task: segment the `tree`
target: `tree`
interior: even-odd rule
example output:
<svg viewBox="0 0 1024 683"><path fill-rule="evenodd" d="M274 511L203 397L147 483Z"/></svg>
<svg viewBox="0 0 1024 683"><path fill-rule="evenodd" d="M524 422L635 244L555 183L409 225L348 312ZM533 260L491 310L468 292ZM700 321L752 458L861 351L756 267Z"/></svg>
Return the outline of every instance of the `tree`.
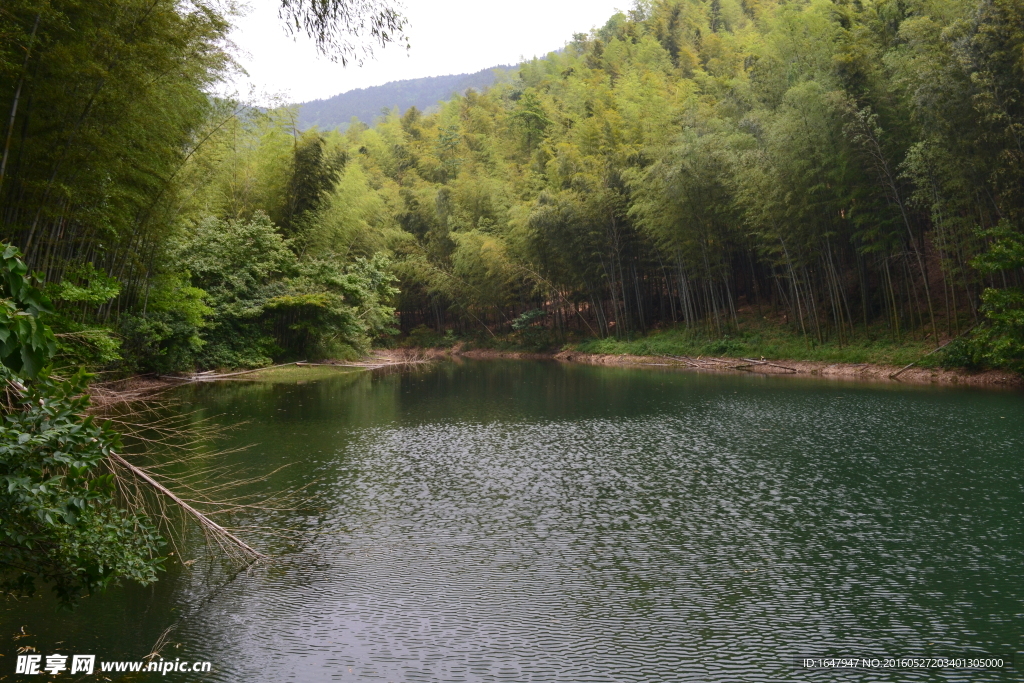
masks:
<svg viewBox="0 0 1024 683"><path fill-rule="evenodd" d="M982 310L989 324L955 350L957 360L984 367L1004 367L1024 372L1024 287L1012 286L999 288L987 288L982 295ZM1024 270L1024 235L1005 219L987 234L993 241L989 250L977 258L975 264L982 273L991 274Z"/></svg>

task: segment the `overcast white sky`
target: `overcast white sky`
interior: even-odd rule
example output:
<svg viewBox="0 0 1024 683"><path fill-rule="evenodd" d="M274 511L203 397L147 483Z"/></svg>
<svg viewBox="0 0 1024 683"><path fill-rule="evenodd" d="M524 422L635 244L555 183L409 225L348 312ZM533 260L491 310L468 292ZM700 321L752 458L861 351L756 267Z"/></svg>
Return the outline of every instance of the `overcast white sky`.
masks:
<svg viewBox="0 0 1024 683"><path fill-rule="evenodd" d="M250 76L232 84L242 95L254 87L257 92L283 96L292 103L325 98L350 90L398 80L477 71L500 64L512 64L562 47L575 34L604 24L617 8L628 9L632 0L517 0L511 3L482 0L404 0L411 48L408 52L395 44L375 51L375 57L361 66L342 67L318 55L310 40L303 35L295 39L287 36L277 13L280 0L250 0L250 14L239 19L231 40L240 48L239 60Z"/></svg>

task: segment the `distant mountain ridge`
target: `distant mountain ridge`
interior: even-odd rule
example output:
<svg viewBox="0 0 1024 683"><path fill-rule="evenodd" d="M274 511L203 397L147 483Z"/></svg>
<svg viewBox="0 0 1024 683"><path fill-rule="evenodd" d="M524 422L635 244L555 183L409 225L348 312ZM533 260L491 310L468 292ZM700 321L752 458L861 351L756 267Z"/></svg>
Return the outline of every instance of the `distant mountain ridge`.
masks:
<svg viewBox="0 0 1024 683"><path fill-rule="evenodd" d="M353 116L369 126L382 114L382 110L398 107L400 114L414 106L421 110L425 110L457 94L461 94L469 89L482 90L492 86L501 74L513 71L516 67L508 65L501 65L474 73L429 77L389 82L383 85L351 90L327 99L313 101L300 104L298 123L303 130L316 126L323 130L347 127Z"/></svg>

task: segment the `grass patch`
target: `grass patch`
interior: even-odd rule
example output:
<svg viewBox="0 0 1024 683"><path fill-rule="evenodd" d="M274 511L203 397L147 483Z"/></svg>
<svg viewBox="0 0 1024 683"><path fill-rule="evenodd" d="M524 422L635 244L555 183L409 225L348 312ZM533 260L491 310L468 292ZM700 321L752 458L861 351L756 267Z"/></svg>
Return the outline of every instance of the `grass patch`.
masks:
<svg viewBox="0 0 1024 683"><path fill-rule="evenodd" d="M681 328L672 328L653 332L646 336L630 340L614 339L592 339L571 345L572 349L586 353L605 354L702 356L786 360L801 360L856 364L865 363L902 366L920 359L936 347L931 341L907 340L898 343L890 339L865 336L850 340L841 345L836 341L821 343L793 333L784 327L766 327L738 332L713 340Z"/></svg>
<svg viewBox="0 0 1024 683"><path fill-rule="evenodd" d="M340 366L329 367L325 366L307 366L285 365L287 366L265 368L257 371L238 376L238 380L278 383L293 383L299 381L315 381L327 378L334 378L341 374L355 374L366 373L365 369Z"/></svg>
<svg viewBox="0 0 1024 683"><path fill-rule="evenodd" d="M923 367L936 367L949 364L945 351L925 357L936 348L932 339L921 340L919 333L899 342L892 339L884 327L872 328L841 344L836 339L820 343L815 339L805 337L784 324L741 317L739 328L719 338L708 338L705 334L688 330L681 326L660 329L645 335L634 334L631 339L599 338L582 338L573 332L568 338L560 336L548 328L534 327L496 336L486 336L478 332L468 335L455 335L450 331L441 336L425 327L418 328L398 343L402 346L419 347L449 347L460 343L464 349L476 348L509 351L544 352L563 349L596 354L651 356L667 355L816 361L832 363L892 365L901 367L915 361Z"/></svg>

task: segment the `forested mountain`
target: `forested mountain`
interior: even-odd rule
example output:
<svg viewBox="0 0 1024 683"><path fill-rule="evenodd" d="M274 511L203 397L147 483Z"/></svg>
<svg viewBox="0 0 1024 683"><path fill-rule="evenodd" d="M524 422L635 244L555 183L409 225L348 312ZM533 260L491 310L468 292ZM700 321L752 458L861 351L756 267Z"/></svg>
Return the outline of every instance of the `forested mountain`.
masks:
<svg viewBox="0 0 1024 683"><path fill-rule="evenodd" d="M385 113L397 107L400 116L413 106L422 111L427 110L456 95L463 95L469 89L481 91L490 87L503 75L513 70L512 66L499 66L473 73L430 77L389 82L383 85L351 90L327 99L308 102L298 105L298 126L304 130L317 125L322 130L345 129L353 117L370 126Z"/></svg>

